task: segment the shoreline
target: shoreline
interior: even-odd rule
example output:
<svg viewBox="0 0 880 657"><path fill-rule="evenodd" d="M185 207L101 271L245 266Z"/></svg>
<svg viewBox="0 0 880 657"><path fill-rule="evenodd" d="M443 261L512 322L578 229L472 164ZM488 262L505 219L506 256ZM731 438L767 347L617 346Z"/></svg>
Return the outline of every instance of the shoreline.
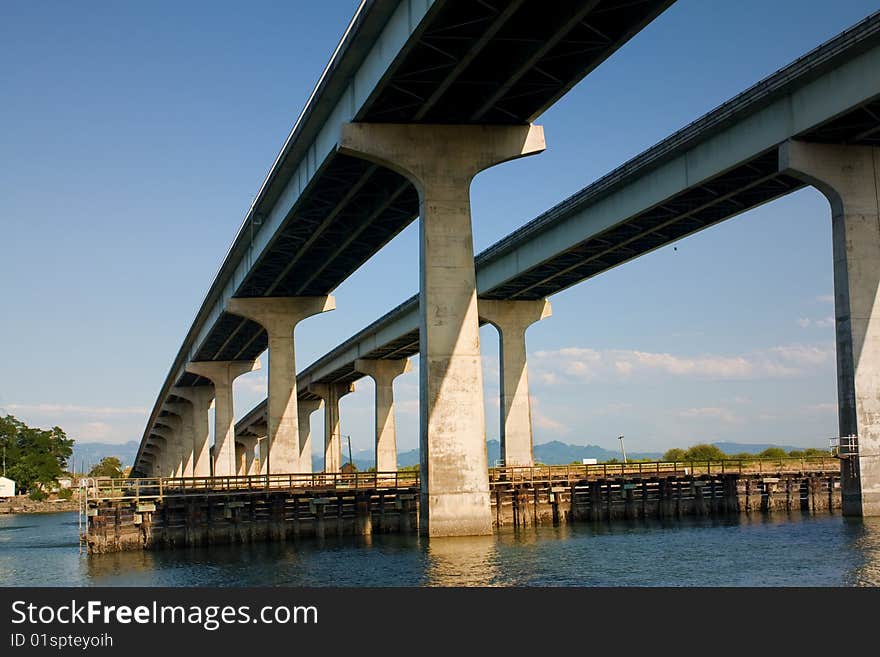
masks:
<svg viewBox="0 0 880 657"><path fill-rule="evenodd" d="M79 510L79 503L78 499L50 501L34 501L26 498L9 501L0 502L0 515L13 515L22 514L75 512Z"/></svg>

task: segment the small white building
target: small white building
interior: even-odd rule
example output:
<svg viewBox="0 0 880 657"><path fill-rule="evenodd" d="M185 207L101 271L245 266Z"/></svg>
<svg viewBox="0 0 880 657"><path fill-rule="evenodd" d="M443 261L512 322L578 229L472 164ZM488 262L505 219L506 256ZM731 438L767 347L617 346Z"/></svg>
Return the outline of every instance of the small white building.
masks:
<svg viewBox="0 0 880 657"><path fill-rule="evenodd" d="M16 486L14 481L6 477L0 476L0 498L15 497L16 493Z"/></svg>
<svg viewBox="0 0 880 657"><path fill-rule="evenodd" d="M587 465L594 465L598 464L598 459L596 458L582 458L582 464Z"/></svg>

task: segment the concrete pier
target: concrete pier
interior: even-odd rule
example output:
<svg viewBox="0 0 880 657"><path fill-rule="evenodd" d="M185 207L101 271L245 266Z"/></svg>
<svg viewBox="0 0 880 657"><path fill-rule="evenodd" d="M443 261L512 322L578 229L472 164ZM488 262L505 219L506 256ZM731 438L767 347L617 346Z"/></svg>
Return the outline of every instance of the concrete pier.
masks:
<svg viewBox="0 0 880 657"><path fill-rule="evenodd" d="M397 457L396 428L394 413L394 403L393 382L395 378L411 370L409 359L394 360L390 359L373 360L359 359L355 363L356 371L369 375L375 382L375 466L377 471L389 472L398 470Z"/></svg>
<svg viewBox="0 0 880 657"><path fill-rule="evenodd" d="M171 415L166 415L158 418L157 422L153 429L154 434L161 436L165 440L164 457L163 461L165 476L176 477L180 475L181 454L179 434L179 430L180 422L178 417Z"/></svg>
<svg viewBox="0 0 880 657"><path fill-rule="evenodd" d="M264 443L265 453L261 455L261 466L264 473L301 471L298 424L294 330L297 324L305 318L335 309L335 299L330 296L311 297L282 297L236 298L230 299L227 305L227 311L247 318L260 324L267 331L269 350L267 421L268 431L267 438Z"/></svg>
<svg viewBox="0 0 880 657"><path fill-rule="evenodd" d="M182 477L193 477L194 431L193 423L194 421L192 404L188 402L166 402L162 408L177 416L180 420L176 454L180 462L177 470Z"/></svg>
<svg viewBox="0 0 880 657"><path fill-rule="evenodd" d="M541 152L545 147L542 127L530 126L423 125L419 124L344 124L338 148L341 153L370 160L406 176L418 189L420 206L420 430L422 486L421 499L421 532L431 536L455 536L489 534L491 529L478 316L469 190L472 179L482 170L511 159Z"/></svg>
<svg viewBox="0 0 880 657"><path fill-rule="evenodd" d="M500 447L504 466L533 466L533 441L525 337L527 327L552 315L550 303L545 300L530 300L514 301L479 299L478 307L480 317L494 326L499 331L500 345Z"/></svg>
<svg viewBox="0 0 880 657"><path fill-rule="evenodd" d="M301 472L308 473L313 472L313 456L311 432L311 414L320 409L323 403L323 400L298 400L298 421L300 444L300 454L299 459Z"/></svg>
<svg viewBox="0 0 880 657"><path fill-rule="evenodd" d="M339 401L345 395L355 391L355 384L345 383L331 383L329 384L313 384L309 386L309 392L318 396L323 400L324 410L324 431L325 435L324 454L324 473L339 473L342 465Z"/></svg>
<svg viewBox="0 0 880 657"><path fill-rule="evenodd" d="M780 169L809 182L823 193L831 204L837 353L839 430L842 442L843 512L850 516L880 516L880 310L876 313L880 288L880 148L865 146L846 146L788 141L780 151Z"/></svg>
<svg viewBox="0 0 880 657"><path fill-rule="evenodd" d="M260 369L259 359L252 361L201 361L187 363L186 371L205 377L213 383L215 396L215 424L213 457L214 461L213 476L231 476L236 474L234 423L233 380L243 374Z"/></svg>
<svg viewBox="0 0 880 657"><path fill-rule="evenodd" d="M209 411L214 399L214 388L212 384L206 386L184 387L173 387L170 393L191 403L193 448L191 476L200 477L206 477L211 475Z"/></svg>
<svg viewBox="0 0 880 657"><path fill-rule="evenodd" d="M260 464L256 457L256 448L258 441L258 437L254 436L236 436L237 461L238 467L237 474L240 476L255 475L260 474ZM238 451L239 445L241 448L241 453L239 457Z"/></svg>

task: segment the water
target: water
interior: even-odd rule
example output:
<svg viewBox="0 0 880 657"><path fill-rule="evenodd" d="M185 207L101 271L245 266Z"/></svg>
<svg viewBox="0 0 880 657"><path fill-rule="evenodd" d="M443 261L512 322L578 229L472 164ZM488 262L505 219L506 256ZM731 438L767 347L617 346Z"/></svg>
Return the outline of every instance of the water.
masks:
<svg viewBox="0 0 880 657"><path fill-rule="evenodd" d="M856 520L830 515L817 516L785 515L666 521L600 523L510 531L491 537L432 540L395 536L349 537L339 539L305 540L296 546L272 543L182 550L79 556L77 537L77 514L0 516L0 585L13 586L410 586L415 585L558 586L876 586L880 585L880 518Z"/></svg>

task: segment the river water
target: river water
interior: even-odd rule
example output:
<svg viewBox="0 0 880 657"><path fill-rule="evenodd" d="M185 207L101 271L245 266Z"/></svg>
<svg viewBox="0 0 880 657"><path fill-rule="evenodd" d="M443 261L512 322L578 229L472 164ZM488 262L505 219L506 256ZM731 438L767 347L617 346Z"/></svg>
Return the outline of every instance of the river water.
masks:
<svg viewBox="0 0 880 657"><path fill-rule="evenodd" d="M261 544L88 556L79 554L76 513L0 516L0 586L447 586L880 586L880 518L856 520L833 515L807 516L800 515L744 516L721 519L694 519L584 524L504 532L490 537L432 540L395 536L347 537L338 539L304 540L298 544Z"/></svg>

